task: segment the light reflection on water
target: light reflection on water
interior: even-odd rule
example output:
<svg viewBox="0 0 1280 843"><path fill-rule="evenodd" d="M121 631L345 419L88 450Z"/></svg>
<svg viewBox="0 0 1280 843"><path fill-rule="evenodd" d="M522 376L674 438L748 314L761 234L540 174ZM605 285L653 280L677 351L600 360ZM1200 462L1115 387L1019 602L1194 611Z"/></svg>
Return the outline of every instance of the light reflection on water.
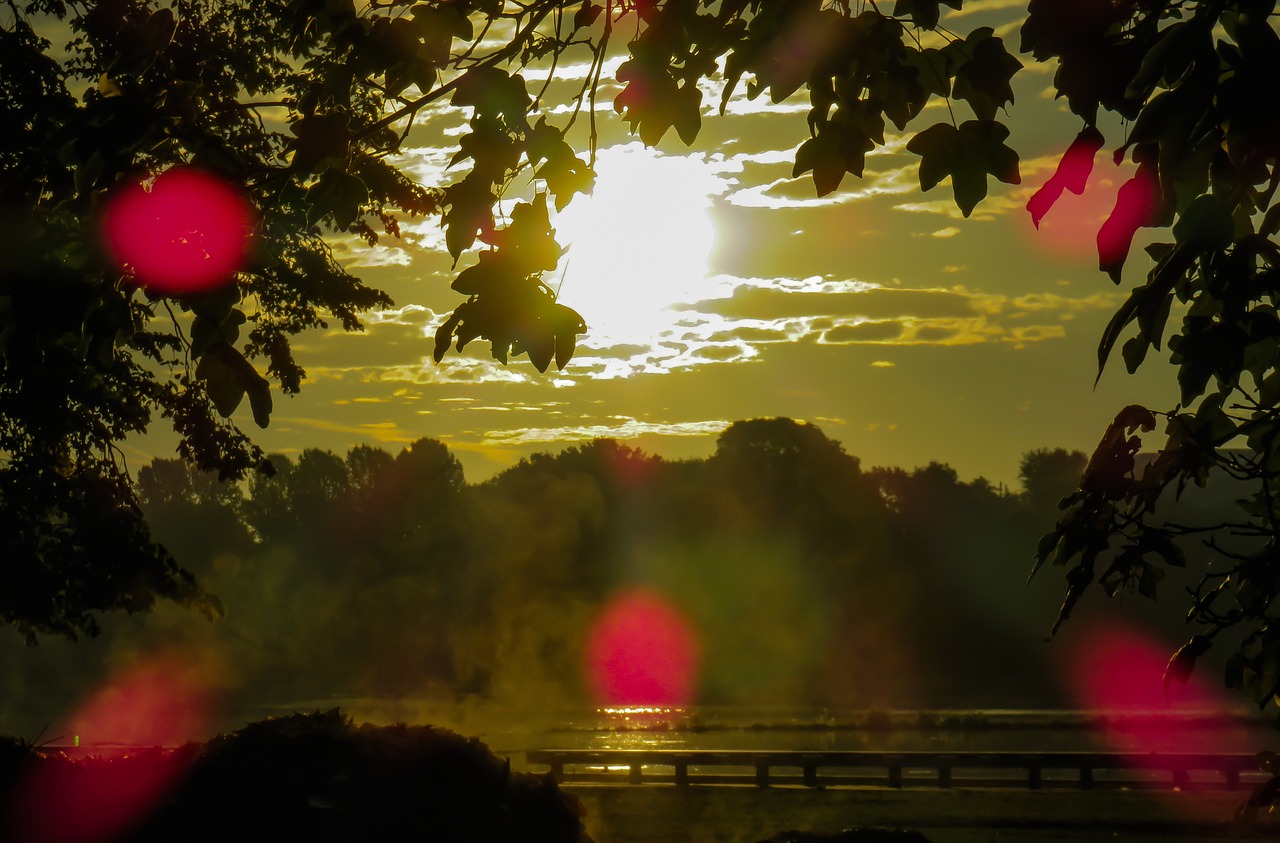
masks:
<svg viewBox="0 0 1280 843"><path fill-rule="evenodd" d="M591 749L689 749L690 728L694 722L690 711L681 707L624 706L599 708L595 712L603 728L592 736Z"/></svg>
<svg viewBox="0 0 1280 843"><path fill-rule="evenodd" d="M1167 737L1161 751L1254 752L1277 744L1277 733L1267 720L1247 711L1219 712L1166 710L1116 713L1071 711L859 711L835 712L792 709L755 710L736 708L600 709L590 716L540 734L524 733L522 748L777 750L808 751L1148 751L1153 726Z"/></svg>

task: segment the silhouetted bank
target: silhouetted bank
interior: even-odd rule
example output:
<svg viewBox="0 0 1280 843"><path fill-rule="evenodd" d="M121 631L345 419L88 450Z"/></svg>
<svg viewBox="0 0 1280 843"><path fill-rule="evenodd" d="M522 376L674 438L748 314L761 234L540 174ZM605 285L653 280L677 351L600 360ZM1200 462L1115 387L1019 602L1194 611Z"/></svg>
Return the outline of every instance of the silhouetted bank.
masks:
<svg viewBox="0 0 1280 843"><path fill-rule="evenodd" d="M273 843L347 843L351 841L520 841L524 843L590 843L577 799L561 791L551 777L516 772L478 740L427 726L357 726L337 711L260 721L201 746L189 745L177 750L148 750L122 757L77 759L0 739L0 839L10 843L66 843L110 840L114 843L216 843L257 840Z"/></svg>

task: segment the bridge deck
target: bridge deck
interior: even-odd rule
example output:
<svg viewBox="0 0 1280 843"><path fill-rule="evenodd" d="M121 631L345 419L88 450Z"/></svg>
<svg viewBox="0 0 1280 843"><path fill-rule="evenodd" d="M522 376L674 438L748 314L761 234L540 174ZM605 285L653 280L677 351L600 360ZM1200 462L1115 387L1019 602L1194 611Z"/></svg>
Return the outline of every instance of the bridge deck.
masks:
<svg viewBox="0 0 1280 843"><path fill-rule="evenodd" d="M565 783L700 784L754 784L764 788L772 785L905 787L910 786L1031 788L1054 787L1106 787L1208 789L1237 789L1265 779L1251 754L1179 753L777 751L725 750L549 750L528 750L527 763L547 767L557 780Z"/></svg>

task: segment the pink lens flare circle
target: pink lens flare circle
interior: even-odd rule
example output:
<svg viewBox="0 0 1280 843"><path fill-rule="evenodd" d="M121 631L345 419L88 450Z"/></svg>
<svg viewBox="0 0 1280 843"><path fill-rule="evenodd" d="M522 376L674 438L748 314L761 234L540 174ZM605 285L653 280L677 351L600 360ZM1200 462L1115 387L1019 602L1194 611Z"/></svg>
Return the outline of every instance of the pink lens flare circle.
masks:
<svg viewBox="0 0 1280 843"><path fill-rule="evenodd" d="M598 703L613 706L679 706L691 703L695 693L700 663L700 641L694 626L674 604L660 594L635 588L615 595L600 613L589 632L585 653L585 667L588 681Z"/></svg>
<svg viewBox="0 0 1280 843"><path fill-rule="evenodd" d="M213 174L189 167L174 167L155 177L149 185L138 180L119 188L109 199L102 220L102 235L107 252L120 269L135 276L150 292L167 295L199 294L226 284L244 265L250 249L253 215L249 204L236 187Z"/></svg>
<svg viewBox="0 0 1280 843"><path fill-rule="evenodd" d="M11 805L0 804L0 838L21 843L102 843L118 839L163 802L185 774L189 753L158 750L204 739L213 714L213 687L194 662L178 653L144 659L110 679L72 714L65 725L68 743L73 739L94 762L78 763L79 755L66 759L51 759L38 766L15 786L15 797Z"/></svg>
<svg viewBox="0 0 1280 843"><path fill-rule="evenodd" d="M1222 739L1196 726L1191 715L1227 711L1231 705L1204 674L1214 668L1205 664L1185 682L1164 682L1165 669L1176 646L1139 628L1111 620L1084 624L1064 652L1067 679L1078 705L1105 716L1102 738L1117 750L1147 752L1222 751L1214 742Z"/></svg>

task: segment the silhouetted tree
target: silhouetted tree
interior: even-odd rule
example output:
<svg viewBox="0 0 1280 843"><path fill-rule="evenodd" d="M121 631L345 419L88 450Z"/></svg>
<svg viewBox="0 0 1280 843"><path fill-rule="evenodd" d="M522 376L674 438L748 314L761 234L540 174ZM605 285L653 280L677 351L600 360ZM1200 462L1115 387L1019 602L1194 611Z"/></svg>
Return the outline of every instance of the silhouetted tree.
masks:
<svg viewBox="0 0 1280 843"><path fill-rule="evenodd" d="M1037 449L1023 455L1019 469L1019 476L1028 504L1035 509L1051 511L1056 508L1057 504L1077 488L1088 459L1085 452L1056 448L1052 449Z"/></svg>
<svg viewBox="0 0 1280 843"><path fill-rule="evenodd" d="M189 463L179 459L157 459L139 470L137 484L141 507L150 524L159 526L155 535L181 562L203 576L215 556L221 553L246 554L252 546L252 536L242 517L244 498L239 484L219 480L215 472L201 472Z"/></svg>

